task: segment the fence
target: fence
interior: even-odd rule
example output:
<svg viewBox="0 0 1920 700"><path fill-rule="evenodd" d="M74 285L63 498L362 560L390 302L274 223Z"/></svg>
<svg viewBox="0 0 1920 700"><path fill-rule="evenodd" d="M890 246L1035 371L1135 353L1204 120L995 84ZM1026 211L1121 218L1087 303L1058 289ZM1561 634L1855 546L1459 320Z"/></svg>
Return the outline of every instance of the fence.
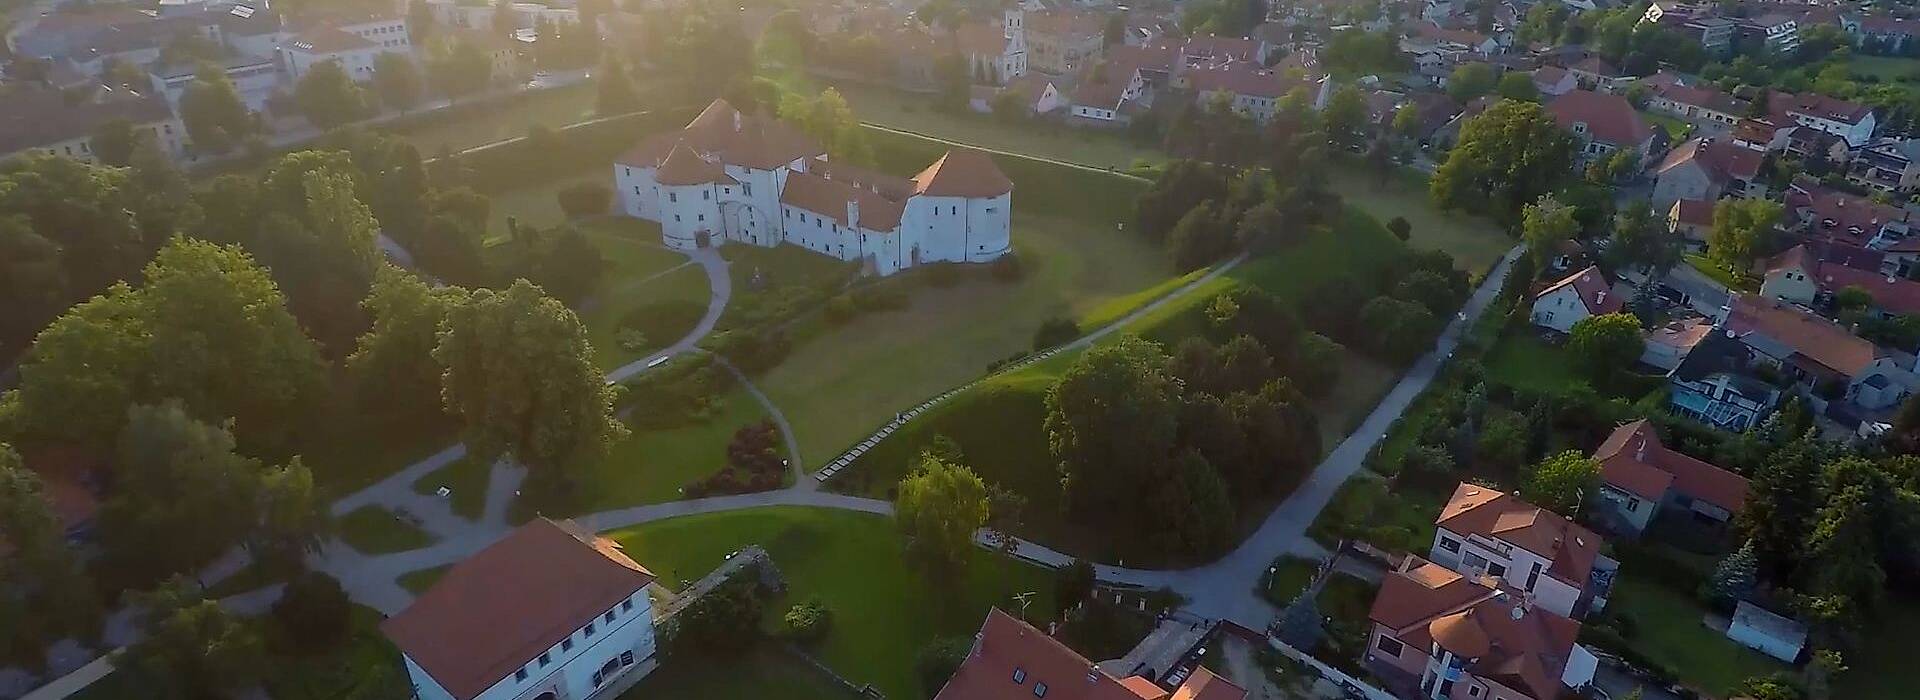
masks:
<svg viewBox="0 0 1920 700"><path fill-rule="evenodd" d="M856 696L876 700L885 700L885 695L876 689L870 684L857 684L852 681L841 676L831 668L803 650L790 644L782 646L784 650L833 682Z"/></svg>
<svg viewBox="0 0 1920 700"><path fill-rule="evenodd" d="M1369 700L1399 700L1392 694L1363 682L1295 648L1267 635L1266 641L1273 649L1290 658L1308 665L1324 678L1337 684L1351 696L1356 694Z"/></svg>

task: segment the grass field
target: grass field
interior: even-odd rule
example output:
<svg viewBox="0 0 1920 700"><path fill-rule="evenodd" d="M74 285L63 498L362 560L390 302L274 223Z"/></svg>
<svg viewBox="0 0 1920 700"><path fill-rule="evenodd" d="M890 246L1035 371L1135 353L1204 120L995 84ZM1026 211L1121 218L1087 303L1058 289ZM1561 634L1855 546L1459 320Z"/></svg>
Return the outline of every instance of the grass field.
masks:
<svg viewBox="0 0 1920 700"><path fill-rule="evenodd" d="M1427 550L1433 539L1435 523L1445 497L1428 497L1417 492L1393 493L1384 480L1363 475L1343 484L1332 500L1309 527L1307 535L1324 546L1335 547L1341 539L1360 539L1387 549L1419 552Z"/></svg>
<svg viewBox="0 0 1920 700"><path fill-rule="evenodd" d="M1736 273L1703 254L1686 254L1683 261L1710 279L1732 290L1748 292L1758 291L1758 283L1749 275Z"/></svg>
<svg viewBox="0 0 1920 700"><path fill-rule="evenodd" d="M624 546L626 553L661 577L661 582L676 586L698 579L724 560L726 555L752 543L765 547L788 585L786 596L769 606L769 623L794 602L816 598L834 612L832 631L815 656L855 683L872 683L889 698L924 697L914 674L914 658L920 649L935 638L972 636L991 606L1009 606L1013 594L1037 590L1032 610L1050 610L1050 573L977 549L963 579L928 581L911 571L901 554L902 543L891 522L879 516L841 511L780 507L676 518L608 533ZM753 697L750 673L728 672L707 680L710 690L688 697Z"/></svg>
<svg viewBox="0 0 1920 700"><path fill-rule="evenodd" d="M852 83L839 83L834 86L846 99L860 119L869 123L965 143L984 148L1084 164L1095 167L1125 170L1136 162L1159 163L1167 160L1166 154L1152 144L1141 144L1120 133L1042 123L1008 123L983 114L949 112L931 108L931 97Z"/></svg>
<svg viewBox="0 0 1920 700"><path fill-rule="evenodd" d="M1872 56L1855 53L1848 58L1847 65L1849 72L1861 76L1870 76L1884 82L1889 82L1904 78L1920 78L1920 59L1902 57Z"/></svg>
<svg viewBox="0 0 1920 700"><path fill-rule="evenodd" d="M1405 218L1410 225L1409 245L1416 248L1445 250L1453 256L1458 267L1478 277L1517 242L1492 221L1463 213L1439 211L1430 203L1426 176L1415 171L1403 169L1389 177L1384 187L1356 163L1350 167L1336 168L1331 172L1333 187L1349 205L1362 209L1384 223L1395 217Z"/></svg>
<svg viewBox="0 0 1920 700"><path fill-rule="evenodd" d="M717 700L759 700L765 698L780 698L788 700L857 700L857 696L834 683L818 671L783 650L763 646L740 657L715 658L694 653L678 654L633 688L620 696L620 700L653 700L657 698L699 698Z"/></svg>
<svg viewBox="0 0 1920 700"><path fill-rule="evenodd" d="M445 487L450 490L449 500L453 513L471 520L478 520L483 514L491 469L491 463L468 456L423 476L412 484L413 491L424 495L437 493L438 488Z"/></svg>
<svg viewBox="0 0 1920 700"><path fill-rule="evenodd" d="M1744 678L1791 670L1787 666L1735 643L1704 625L1702 609L1688 593L1672 590L1658 583L1638 576L1623 567L1608 603L1608 613L1632 619L1635 632L1629 641L1636 650L1678 672L1683 681L1717 697L1727 697ZM1869 695L1851 696L1842 694L1835 697L1876 697Z"/></svg>
<svg viewBox="0 0 1920 700"><path fill-rule="evenodd" d="M580 481L593 486L579 494L571 513L581 514L631 506L679 500L679 488L689 482L716 472L726 465L726 445L739 427L765 419L766 411L743 387L736 387L717 400L719 406L714 417L703 423L662 430L636 430L629 438L613 446L608 456L597 463L580 467ZM633 410L644 411L647 406L638 406Z"/></svg>
<svg viewBox="0 0 1920 700"><path fill-rule="evenodd" d="M1285 606L1296 598L1313 580L1317 567L1317 563L1306 559L1283 555L1269 568L1273 572L1264 576L1261 591L1263 598L1277 606Z"/></svg>
<svg viewBox="0 0 1920 700"><path fill-rule="evenodd" d="M381 554L405 551L427 546L434 542L433 536L414 525L399 518L393 513L379 506L367 505L350 512L336 520L339 537L349 545L365 554Z"/></svg>
<svg viewBox="0 0 1920 700"><path fill-rule="evenodd" d="M445 565L436 567L409 572L399 577L397 582L400 586L416 596L424 593L442 578L450 570L452 565Z"/></svg>
<svg viewBox="0 0 1920 700"><path fill-rule="evenodd" d="M456 106L457 114L441 116L415 124L396 127L392 130L421 150L422 154L430 157L445 149L457 151L525 135L535 125L556 128L593 118L597 93L592 82L527 93L510 100L469 106Z"/></svg>
<svg viewBox="0 0 1920 700"><path fill-rule="evenodd" d="M1009 157L995 157L998 164L1016 183L1013 241L1025 273L1019 281L1007 282L976 274L950 287L919 286L911 290L909 310L867 314L798 343L785 361L756 381L792 421L806 462L814 465L833 457L895 413L981 375L990 362L1028 348L1039 323L1052 316L1079 317L1172 277L1160 249L1114 225L1132 216L1127 205L1146 185L1137 180ZM936 159L945 146L916 138L875 136L887 170L903 173Z"/></svg>
<svg viewBox="0 0 1920 700"><path fill-rule="evenodd" d="M1586 382L1571 365L1571 359L1563 347L1550 345L1528 329L1505 334L1490 350L1484 360L1488 379L1516 388L1555 394L1566 393L1573 385Z"/></svg>

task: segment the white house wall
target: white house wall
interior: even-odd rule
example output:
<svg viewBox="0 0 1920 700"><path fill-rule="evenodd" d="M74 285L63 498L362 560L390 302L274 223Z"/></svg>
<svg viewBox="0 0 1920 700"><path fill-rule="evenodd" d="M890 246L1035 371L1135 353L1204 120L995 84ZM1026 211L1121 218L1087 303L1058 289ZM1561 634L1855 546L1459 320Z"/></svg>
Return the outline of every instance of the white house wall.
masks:
<svg viewBox="0 0 1920 700"><path fill-rule="evenodd" d="M643 589L632 594L633 610L621 611L618 605L611 609L616 615L614 623L606 623L604 613L591 620L597 634L584 636L584 627L573 630L567 639L572 641L572 648L563 652L561 644L556 644L545 651L552 663L540 667L536 657L523 667L529 674L526 680L516 680L513 671L477 696L473 700L516 700L535 697L545 691L559 688L558 697L579 700L587 699L599 688L592 683L592 676L610 659L619 659L624 652L633 652L634 664L622 668L628 671L644 667L644 661L655 654L656 642L652 620L652 603ZM417 687L423 675L414 677ZM602 686L613 685L603 678ZM409 663L410 673L418 668ZM436 700L423 695L421 700Z"/></svg>

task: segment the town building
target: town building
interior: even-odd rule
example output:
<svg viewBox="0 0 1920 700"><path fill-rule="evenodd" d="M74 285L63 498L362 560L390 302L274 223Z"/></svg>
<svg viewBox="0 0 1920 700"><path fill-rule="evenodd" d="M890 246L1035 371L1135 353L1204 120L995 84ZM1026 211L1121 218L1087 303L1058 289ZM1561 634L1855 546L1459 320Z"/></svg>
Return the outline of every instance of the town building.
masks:
<svg viewBox="0 0 1920 700"><path fill-rule="evenodd" d="M1557 97L1579 88L1578 79L1571 73L1564 68L1548 65L1534 70L1531 76L1536 90L1544 97Z"/></svg>
<svg viewBox="0 0 1920 700"><path fill-rule="evenodd" d="M1912 355L1883 348L1791 302L1749 294L1735 295L1724 328L1754 351L1756 361L1784 374L1785 378L1796 383L1798 392L1818 414L1825 414L1845 424L1855 424L1864 416L1880 414L1897 407L1920 383Z"/></svg>
<svg viewBox="0 0 1920 700"><path fill-rule="evenodd" d="M656 577L627 556L613 540L594 536L571 523L537 518L457 565L407 608L381 624L381 629L400 651L418 700L604 700L615 698L657 666L652 604L646 590Z"/></svg>
<svg viewBox="0 0 1920 700"><path fill-rule="evenodd" d="M1668 206L1680 200L1696 200L1710 202L1726 197L1757 198L1766 196L1766 186L1761 174L1766 154L1723 140L1696 137L1669 151L1653 169L1655 180L1652 199L1657 206Z"/></svg>
<svg viewBox="0 0 1920 700"><path fill-rule="evenodd" d="M1615 92L1621 90L1634 79L1625 74L1616 67L1599 57L1588 57L1565 68L1574 77L1582 90L1602 92Z"/></svg>
<svg viewBox="0 0 1920 700"><path fill-rule="evenodd" d="M1652 152L1654 132L1625 98L1619 95L1581 90L1573 90L1550 100L1546 105L1547 110L1561 127L1574 135L1580 159L1584 162L1606 157L1617 151L1627 150L1643 160Z"/></svg>
<svg viewBox="0 0 1920 700"><path fill-rule="evenodd" d="M888 176L829 161L824 148L793 126L767 116L743 114L723 100L715 100L683 129L653 136L617 159L612 170L623 213L661 224L665 246L685 250L735 243L772 247L785 243L842 260L860 262L866 272L882 276L925 263L988 263L1010 252L1011 182L984 152L953 149L911 179Z"/></svg>
<svg viewBox="0 0 1920 700"><path fill-rule="evenodd" d="M1594 451L1593 458L1600 465L1602 486L1590 500L1595 509L1588 516L1605 523L1614 534L1637 537L1645 532L1657 517L1679 518L1719 530L1743 510L1749 482L1740 475L1664 446L1650 422L1643 418L1620 426Z"/></svg>
<svg viewBox="0 0 1920 700"><path fill-rule="evenodd" d="M1529 319L1534 325L1563 333L1570 333L1573 326L1585 318L1619 312L1624 308L1624 301L1611 291L1611 283L1597 267L1589 265L1545 287L1534 296Z"/></svg>
<svg viewBox="0 0 1920 700"><path fill-rule="evenodd" d="M1643 335L1644 346L1639 361L1643 364L1665 371L1670 371L1679 365L1713 328L1711 322L1705 318L1693 317L1689 318L1669 320L1645 331Z"/></svg>
<svg viewBox="0 0 1920 700"><path fill-rule="evenodd" d="M1876 128L1876 117L1871 107L1815 93L1796 94L1777 91L1769 94L1769 112L1775 124L1794 124L1819 130L1845 139L1848 145L1855 148L1862 146L1870 141Z"/></svg>
<svg viewBox="0 0 1920 700"><path fill-rule="evenodd" d="M933 700L1028 700L1038 698L1053 700L1245 700L1248 691L1200 666L1172 687L1162 686L1157 680L1138 675L1118 678L1052 637L997 608L990 611L964 661L936 695Z"/></svg>
<svg viewBox="0 0 1920 700"><path fill-rule="evenodd" d="M177 158L185 151L185 128L163 96L98 88L76 101L65 92L51 89L21 90L8 94L0 108L0 160L31 154L63 156L86 162L97 162L92 140L97 130L108 122L125 119L137 133L143 131L152 136L163 151Z"/></svg>
<svg viewBox="0 0 1920 700"><path fill-rule="evenodd" d="M1848 180L1856 184L1885 192L1905 194L1920 189L1920 139L1879 138L1865 146L1849 163Z"/></svg>
<svg viewBox="0 0 1920 700"><path fill-rule="evenodd" d="M1912 215L1905 209L1826 187L1809 177L1795 178L1789 187L1783 200L1788 220L1781 222L1782 227L1805 239L1850 248L1862 248L1873 251L1883 250L1907 239L1912 232ZM1838 252L1840 248L1824 246L1822 252ZM1878 269L1878 261L1870 265L1856 265L1867 269Z"/></svg>
<svg viewBox="0 0 1920 700"><path fill-rule="evenodd" d="M1018 9L1005 10L1000 24L976 22L965 24L955 30L954 35L958 49L976 82L1002 84L1026 73L1028 66L1024 12Z"/></svg>
<svg viewBox="0 0 1920 700"><path fill-rule="evenodd" d="M1789 664L1797 662L1807 640L1807 632L1805 627L1789 618L1769 611L1749 601L1741 600L1736 603L1735 611L1725 633L1728 639Z"/></svg>
<svg viewBox="0 0 1920 700"><path fill-rule="evenodd" d="M1732 129L1743 117L1747 110L1747 105L1734 97L1711 87L1692 84L1685 78L1664 71L1640 80L1640 84L1647 86L1649 94L1646 109L1655 113L1672 116L1695 125L1724 132Z"/></svg>
<svg viewBox="0 0 1920 700"><path fill-rule="evenodd" d="M1385 576L1368 614L1371 626L1363 663L1400 697L1428 700L1557 700L1591 684L1599 658L1576 642L1581 624L1537 604L1525 594L1491 579L1464 575L1410 555Z"/></svg>
<svg viewBox="0 0 1920 700"><path fill-rule="evenodd" d="M1038 11L1027 16L1025 26L1028 68L1057 76L1075 74L1085 67L1101 60L1103 55L1105 20L1101 15L1079 10Z"/></svg>
<svg viewBox="0 0 1920 700"><path fill-rule="evenodd" d="M1687 245L1696 249L1703 249L1712 226L1715 205L1714 201L1701 199L1681 198L1676 200L1668 210L1668 230L1680 235Z"/></svg>
<svg viewBox="0 0 1920 700"><path fill-rule="evenodd" d="M1512 495L1470 483L1460 483L1436 520L1436 536L1426 559L1468 577L1487 576L1495 578L1525 594L1528 600L1542 609L1576 619L1603 608L1619 563L1599 553L1603 543L1599 536L1563 516L1530 504Z"/></svg>
<svg viewBox="0 0 1920 700"><path fill-rule="evenodd" d="M1757 353L1736 337L1728 334L1723 324L1701 322L1695 327L1707 330L1689 345L1676 345L1677 362L1667 374L1669 411L1731 432L1741 432L1758 425L1779 406L1783 393L1774 383L1780 380L1779 373L1763 376L1756 371L1762 364Z"/></svg>
<svg viewBox="0 0 1920 700"><path fill-rule="evenodd" d="M1877 14L1869 15L1842 13L1839 19L1840 24L1863 52L1876 55L1911 55L1916 38L1920 38L1920 19Z"/></svg>

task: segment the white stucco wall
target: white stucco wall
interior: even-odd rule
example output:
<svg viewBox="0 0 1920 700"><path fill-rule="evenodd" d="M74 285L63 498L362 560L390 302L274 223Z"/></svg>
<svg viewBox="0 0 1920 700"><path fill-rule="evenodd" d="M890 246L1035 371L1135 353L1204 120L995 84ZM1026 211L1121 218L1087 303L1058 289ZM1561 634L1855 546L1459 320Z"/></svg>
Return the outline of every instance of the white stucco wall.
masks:
<svg viewBox="0 0 1920 700"><path fill-rule="evenodd" d="M1584 303L1579 299L1578 292L1570 285L1566 285L1535 300L1529 317L1535 325L1566 333L1570 332L1574 324L1590 315Z"/></svg>

